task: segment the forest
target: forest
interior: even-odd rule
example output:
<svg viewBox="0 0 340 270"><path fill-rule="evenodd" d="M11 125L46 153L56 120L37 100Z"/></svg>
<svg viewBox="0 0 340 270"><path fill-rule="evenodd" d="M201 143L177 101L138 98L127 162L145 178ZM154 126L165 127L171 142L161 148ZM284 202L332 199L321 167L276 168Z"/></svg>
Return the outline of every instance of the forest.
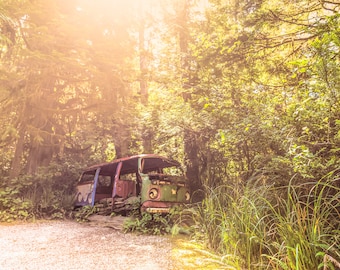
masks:
<svg viewBox="0 0 340 270"><path fill-rule="evenodd" d="M220 256L220 264L227 269L340 269L340 0L107 0L0 0L0 221L27 220L46 217L61 218L66 216L72 204L72 190L82 168L97 163L142 153L156 153L178 160L183 166L197 207L192 212L196 223L194 235Z"/></svg>

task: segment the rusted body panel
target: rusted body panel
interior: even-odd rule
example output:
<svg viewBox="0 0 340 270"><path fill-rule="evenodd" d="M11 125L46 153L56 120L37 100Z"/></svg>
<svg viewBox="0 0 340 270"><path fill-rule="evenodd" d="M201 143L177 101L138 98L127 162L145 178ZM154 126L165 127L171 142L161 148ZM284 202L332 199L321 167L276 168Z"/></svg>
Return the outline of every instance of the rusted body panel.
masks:
<svg viewBox="0 0 340 270"><path fill-rule="evenodd" d="M104 199L112 201L112 210L115 203L123 204L124 200L131 198L140 197L140 208L142 211L168 213L170 208L176 205L190 202L190 194L184 175L178 175L180 165L178 162L172 160L161 156L150 154L145 155L139 155L115 160L109 163L98 164L85 169L80 180L76 190L76 198L75 207L89 205L93 206ZM177 175L173 175L175 171Z"/></svg>
<svg viewBox="0 0 340 270"><path fill-rule="evenodd" d="M125 199L131 196L136 196L136 185L135 181L130 180L126 180L122 181L117 181L117 182L115 194L117 196Z"/></svg>

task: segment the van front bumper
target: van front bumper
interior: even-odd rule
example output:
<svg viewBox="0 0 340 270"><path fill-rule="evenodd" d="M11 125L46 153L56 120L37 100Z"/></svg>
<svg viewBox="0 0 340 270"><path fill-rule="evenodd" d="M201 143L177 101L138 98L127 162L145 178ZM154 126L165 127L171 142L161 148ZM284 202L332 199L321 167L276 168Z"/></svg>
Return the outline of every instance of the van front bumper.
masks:
<svg viewBox="0 0 340 270"><path fill-rule="evenodd" d="M161 208L149 207L145 209L145 212L152 213L168 213L170 212L170 208Z"/></svg>
<svg viewBox="0 0 340 270"><path fill-rule="evenodd" d="M142 204L141 208L141 212L156 213L169 213L171 208L175 206L181 205L181 203L168 202L150 201L146 201Z"/></svg>

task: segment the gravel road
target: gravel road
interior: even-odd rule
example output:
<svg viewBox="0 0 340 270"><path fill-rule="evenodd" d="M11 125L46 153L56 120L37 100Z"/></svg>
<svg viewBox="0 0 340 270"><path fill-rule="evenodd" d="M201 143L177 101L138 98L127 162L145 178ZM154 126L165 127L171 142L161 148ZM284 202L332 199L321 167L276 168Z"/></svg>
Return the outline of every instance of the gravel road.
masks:
<svg viewBox="0 0 340 270"><path fill-rule="evenodd" d="M87 224L81 224L70 221L48 221L42 222L41 221L34 223L16 224L14 225L0 224L0 270L20 270L24 269L31 270L52 270L56 269L60 270L83 269L81 270L94 269L103 270L107 269L142 270L155 270L160 269L164 270L177 269L172 263L171 252L171 240L165 237L125 234L120 231L110 228L91 226Z"/></svg>

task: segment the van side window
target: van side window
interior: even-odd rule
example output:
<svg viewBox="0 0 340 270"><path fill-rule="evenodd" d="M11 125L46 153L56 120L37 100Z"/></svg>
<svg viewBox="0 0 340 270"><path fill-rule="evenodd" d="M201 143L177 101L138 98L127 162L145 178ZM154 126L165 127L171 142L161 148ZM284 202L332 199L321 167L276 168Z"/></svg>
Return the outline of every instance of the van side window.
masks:
<svg viewBox="0 0 340 270"><path fill-rule="evenodd" d="M124 174L120 175L120 180L127 181L127 180L130 181L136 181L136 173L127 173L129 174Z"/></svg>
<svg viewBox="0 0 340 270"><path fill-rule="evenodd" d="M111 186L111 176L109 176L99 175L98 178L98 185L103 187L107 187Z"/></svg>

